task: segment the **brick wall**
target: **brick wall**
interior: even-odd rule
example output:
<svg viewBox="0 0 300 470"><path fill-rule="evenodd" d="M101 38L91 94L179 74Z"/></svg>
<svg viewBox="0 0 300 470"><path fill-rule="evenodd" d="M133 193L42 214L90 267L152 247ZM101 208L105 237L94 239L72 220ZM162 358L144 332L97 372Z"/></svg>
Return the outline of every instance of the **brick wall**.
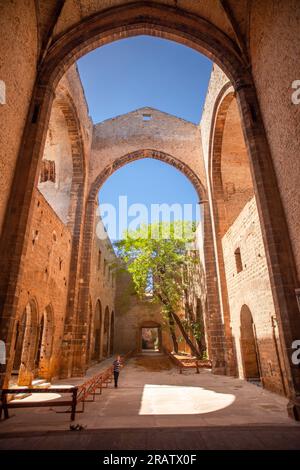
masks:
<svg viewBox="0 0 300 470"><path fill-rule="evenodd" d="M274 331L272 321L274 314L274 307L262 236L260 226L255 198L253 197L245 206L222 239L231 318L231 324L237 358L239 377L244 378L243 356L241 350L241 308L246 305L251 312L256 331L257 341L262 378L265 387L283 394L283 389L280 371L279 359L276 353L276 345L274 339ZM240 248L243 270L238 274L234 252L236 248ZM276 335L278 346L280 352L280 346Z"/></svg>
<svg viewBox="0 0 300 470"><path fill-rule="evenodd" d="M0 79L6 83L6 104L0 106L0 205L0 234L1 231L14 174L18 154L35 80L38 49L37 36L37 28L35 14L35 4L34 0L27 0L25 9L23 2L15 1L9 2L1 1L0 29L1 33L0 50Z"/></svg>
<svg viewBox="0 0 300 470"><path fill-rule="evenodd" d="M142 325L160 325L162 334L162 346L172 351L173 345L168 330L164 325L164 321L161 310L161 306L148 300L143 301L136 295L130 275L119 271L117 278L116 305L116 321L117 327L115 331L115 350L121 353L126 353L133 350L141 350L141 329Z"/></svg>
<svg viewBox="0 0 300 470"><path fill-rule="evenodd" d="M58 217L40 192L35 190L34 212L30 228L31 239L24 259L25 269L20 285L20 293L18 315L15 321L19 320L28 302L34 298L38 312L38 321L39 323L46 308L51 306L54 317L53 351L48 370L43 370L42 376L49 379L58 375L60 364L60 352L66 308L71 248L71 235L68 229Z"/></svg>
<svg viewBox="0 0 300 470"><path fill-rule="evenodd" d="M279 188L286 216L296 262L299 280L300 276L300 248L299 237L300 221L299 217L300 209L299 186L300 163L299 154L300 114L300 104L296 105L292 103L292 94L295 90L291 87L293 82L300 79L300 57L297 52L300 48L300 4L298 0L290 0L282 2L275 0L262 1L256 0L252 2L251 15L251 21L249 31L249 46L251 55L253 75L277 178Z"/></svg>
<svg viewBox="0 0 300 470"><path fill-rule="evenodd" d="M91 186L100 173L119 159L125 155L146 149L154 150L169 155L182 162L189 168L194 171L204 186L206 179L204 169L202 154L201 136L198 127L192 123L152 108L146 107L105 121L94 126L92 147L91 152L89 174L89 183ZM150 120L144 121L143 115L151 116Z"/></svg>
<svg viewBox="0 0 300 470"><path fill-rule="evenodd" d="M97 216L96 221L95 234L92 246L91 271L90 284L90 309L89 313L90 317L90 327L89 331L90 337L90 349L88 352L88 360L100 360L107 356L107 351L104 346L107 341L110 345L110 339L116 338L112 329L112 315L116 316L115 302L116 284L116 258L109 238L102 240L98 235L103 229L103 225L99 216ZM93 354L95 346L95 331L97 327L95 324L95 316L98 302L100 302L100 338L99 342L100 346L100 355L96 358ZM105 337L105 312L108 312L109 318L109 329L106 333L107 337ZM108 355L114 351L109 348ZM115 327L117 321L114 324Z"/></svg>
<svg viewBox="0 0 300 470"><path fill-rule="evenodd" d="M42 182L40 177L38 185L39 189L49 203L64 223L68 222L69 207L70 203L72 179L73 168L71 144L68 132L67 122L63 113L55 101L52 109L44 152L43 159L54 162L55 168L55 178L53 182L49 180Z"/></svg>

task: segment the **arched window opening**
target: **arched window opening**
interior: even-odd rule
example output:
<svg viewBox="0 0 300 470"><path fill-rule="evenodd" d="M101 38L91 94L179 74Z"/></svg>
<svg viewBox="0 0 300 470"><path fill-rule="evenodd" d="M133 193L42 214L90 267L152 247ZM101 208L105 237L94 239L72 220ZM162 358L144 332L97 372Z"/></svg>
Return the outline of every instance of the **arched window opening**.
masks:
<svg viewBox="0 0 300 470"><path fill-rule="evenodd" d="M235 260L237 273L239 273L243 270L243 266L242 261L240 248L237 248L234 253L235 256Z"/></svg>

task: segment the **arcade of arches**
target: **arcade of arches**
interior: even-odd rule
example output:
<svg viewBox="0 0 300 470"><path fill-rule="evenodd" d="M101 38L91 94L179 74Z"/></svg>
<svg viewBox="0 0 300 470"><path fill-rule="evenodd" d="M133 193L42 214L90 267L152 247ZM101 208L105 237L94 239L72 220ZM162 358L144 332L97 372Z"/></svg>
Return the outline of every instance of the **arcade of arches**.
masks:
<svg viewBox="0 0 300 470"><path fill-rule="evenodd" d="M261 2L257 0L251 2L131 1L81 1L78 10L73 1L49 2L46 8L34 0L26 2L7 2L1 14L1 77L7 84L7 103L0 106L1 184L0 206L1 248L0 290L1 336L7 346L7 362L1 369L1 384L31 385L33 380L83 376L91 365L117 352L125 353L151 343L158 349L171 347L170 337L161 327L162 317L159 308L129 293L126 302L123 295L129 283L127 275L118 275L113 268L116 258L110 240L100 240L96 234L102 223L97 210L97 196L102 184L124 164L142 158L155 158L172 165L188 177L198 193L202 212L197 239L202 266L201 279L194 279L190 287L191 302L205 324L205 342L214 373L235 376L260 383L263 387L289 398L289 415L300 420L300 368L291 361L293 340L300 339L300 318L295 291L299 286L300 259L299 242L299 135L295 130L300 108L292 104L288 88L295 78L294 72L299 66L299 55L282 53L292 47L281 33L287 29L300 48L297 0ZM207 55L214 63L201 121L198 126L152 108L143 108L98 124L91 123L75 60L90 50L115 40L139 34L159 36L185 44ZM274 50L273 43L280 38L281 46ZM153 333L155 341L146 340Z"/></svg>

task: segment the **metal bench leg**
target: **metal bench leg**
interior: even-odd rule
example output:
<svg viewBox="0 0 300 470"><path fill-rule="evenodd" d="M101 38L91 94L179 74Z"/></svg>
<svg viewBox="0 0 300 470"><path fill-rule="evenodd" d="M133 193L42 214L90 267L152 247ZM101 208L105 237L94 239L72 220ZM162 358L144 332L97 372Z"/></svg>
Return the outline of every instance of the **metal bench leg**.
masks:
<svg viewBox="0 0 300 470"><path fill-rule="evenodd" d="M8 419L9 417L7 401L7 396L5 392L2 392L2 398L1 396L2 405L0 405L0 419L2 415L2 409L4 413L4 419Z"/></svg>
<svg viewBox="0 0 300 470"><path fill-rule="evenodd" d="M76 413L77 397L77 389L76 387L73 391L72 403L71 412L71 421L74 421L75 419Z"/></svg>

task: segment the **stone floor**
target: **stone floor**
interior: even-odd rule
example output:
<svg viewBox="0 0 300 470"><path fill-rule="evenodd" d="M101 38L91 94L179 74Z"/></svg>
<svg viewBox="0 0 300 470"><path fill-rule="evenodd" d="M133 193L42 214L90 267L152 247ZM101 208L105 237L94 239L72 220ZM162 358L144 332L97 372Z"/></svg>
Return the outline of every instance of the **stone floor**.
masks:
<svg viewBox="0 0 300 470"><path fill-rule="evenodd" d="M130 360L121 372L119 388L115 389L111 386L103 392L102 396L97 396L95 402L87 403L84 414L78 414L76 422L86 426L86 430L78 432L69 431L69 415L52 411L48 408L40 408L9 410L14 415L9 420L0 422L0 448L72 448L76 441L76 448L91 449L168 449L180 448L184 449L233 448L300 448L300 423L296 423L287 416L286 409L287 400L257 386L238 379L213 375L207 370L201 370L199 375L190 370L181 375L164 356L151 358L141 356ZM93 373L108 363L93 367ZM74 384L80 380L73 380L69 384ZM57 383L66 386L66 381Z"/></svg>

